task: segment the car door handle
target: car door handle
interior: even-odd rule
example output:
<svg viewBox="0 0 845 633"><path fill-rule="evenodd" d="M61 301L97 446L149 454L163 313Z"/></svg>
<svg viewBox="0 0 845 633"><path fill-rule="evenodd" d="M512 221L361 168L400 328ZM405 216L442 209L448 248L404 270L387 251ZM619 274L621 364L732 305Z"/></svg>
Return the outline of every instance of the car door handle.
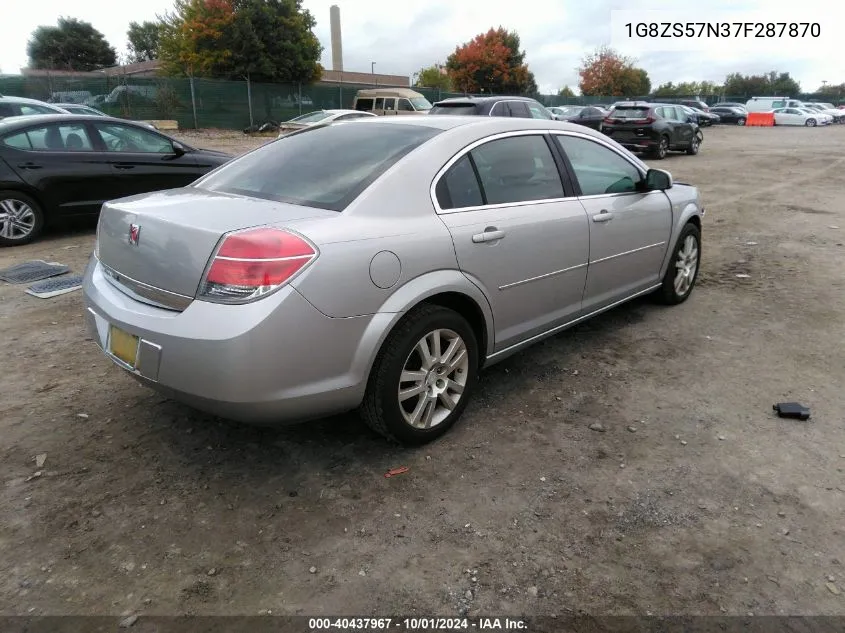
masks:
<svg viewBox="0 0 845 633"><path fill-rule="evenodd" d="M593 222L601 223L610 221L613 219L614 215L606 210L602 210L599 214L592 216Z"/></svg>
<svg viewBox="0 0 845 633"><path fill-rule="evenodd" d="M41 169L42 167L43 166L32 162L26 162L28 163L23 163L18 165L19 168L24 169Z"/></svg>
<svg viewBox="0 0 845 633"><path fill-rule="evenodd" d="M481 233L472 236L473 243L482 243L495 241L503 239L506 235L504 231L492 228L490 228Z"/></svg>
<svg viewBox="0 0 845 633"><path fill-rule="evenodd" d="M117 169L134 169L135 166L131 164L121 163L117 163L113 166Z"/></svg>

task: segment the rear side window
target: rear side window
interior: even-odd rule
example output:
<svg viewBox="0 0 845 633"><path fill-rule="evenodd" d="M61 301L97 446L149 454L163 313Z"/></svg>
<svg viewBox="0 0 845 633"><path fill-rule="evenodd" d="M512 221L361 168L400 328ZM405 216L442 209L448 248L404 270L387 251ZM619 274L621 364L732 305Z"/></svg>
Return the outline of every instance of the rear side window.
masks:
<svg viewBox="0 0 845 633"><path fill-rule="evenodd" d="M564 198L562 182L551 152L544 138L537 135L530 135L505 138L491 141L470 151L478 171L487 204L503 204L539 200Z"/></svg>
<svg viewBox="0 0 845 633"><path fill-rule="evenodd" d="M341 211L389 168L410 152L441 132L435 128L413 125L393 125L377 122L365 125L338 125L312 128L283 137L232 161L196 183L197 188L337 211Z"/></svg>
<svg viewBox="0 0 845 633"><path fill-rule="evenodd" d="M22 132L4 137L3 139L4 145L18 149L23 149L27 150L32 149L28 136L26 132Z"/></svg>
<svg viewBox="0 0 845 633"><path fill-rule="evenodd" d="M375 104L374 109L376 110L380 110L384 109L384 98L376 98L375 100Z"/></svg>
<svg viewBox="0 0 845 633"><path fill-rule="evenodd" d="M25 133L28 138L29 147L22 145L22 140L16 139L19 148L46 151L92 151L93 147L85 126L80 124L73 124L63 125L54 124L40 127L28 129Z"/></svg>
<svg viewBox="0 0 845 633"><path fill-rule="evenodd" d="M473 115L477 114L477 106L474 104L442 104L433 106L429 111L429 114L452 115Z"/></svg>
<svg viewBox="0 0 845 633"><path fill-rule="evenodd" d="M528 104L529 109L533 118L538 119L544 119L549 120L552 118L546 111L543 107L537 104Z"/></svg>
<svg viewBox="0 0 845 633"><path fill-rule="evenodd" d="M509 109L512 117L525 118L533 118L532 114L528 107L526 103L521 101L512 101L508 103Z"/></svg>
<svg viewBox="0 0 845 633"><path fill-rule="evenodd" d="M454 164L438 183L435 191L438 203L443 210L456 209L479 206L483 205L484 201L480 186L468 154Z"/></svg>
<svg viewBox="0 0 845 633"><path fill-rule="evenodd" d="M361 111L371 111L373 108L373 98L363 98L357 100L355 109Z"/></svg>

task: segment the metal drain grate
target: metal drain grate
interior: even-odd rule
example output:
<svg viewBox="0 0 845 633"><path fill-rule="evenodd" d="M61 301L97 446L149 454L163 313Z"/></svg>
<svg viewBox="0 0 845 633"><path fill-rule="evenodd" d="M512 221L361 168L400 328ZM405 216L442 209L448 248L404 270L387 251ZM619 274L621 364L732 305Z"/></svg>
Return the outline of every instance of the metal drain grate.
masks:
<svg viewBox="0 0 845 633"><path fill-rule="evenodd" d="M32 260L6 269L0 270L0 280L15 284L29 283L67 273L71 269L67 266L56 263L49 263L42 260Z"/></svg>
<svg viewBox="0 0 845 633"><path fill-rule="evenodd" d="M32 285L28 287L26 292L31 295L41 298L49 298L70 292L81 288L83 276L68 276L55 279L48 279Z"/></svg>

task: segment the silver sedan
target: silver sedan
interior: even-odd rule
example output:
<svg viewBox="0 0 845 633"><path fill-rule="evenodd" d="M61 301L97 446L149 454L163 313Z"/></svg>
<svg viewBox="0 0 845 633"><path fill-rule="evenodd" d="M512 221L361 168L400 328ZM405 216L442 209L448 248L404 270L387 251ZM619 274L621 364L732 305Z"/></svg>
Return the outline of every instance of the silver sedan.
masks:
<svg viewBox="0 0 845 633"><path fill-rule="evenodd" d="M604 135L581 126L545 120L489 117L442 116L365 119L312 128L283 137L226 164L187 187L107 202L101 212L95 249L84 278L87 319L95 340L116 364L153 389L217 415L250 423L280 424L358 409L367 423L385 436L410 444L425 443L445 432L461 416L475 387L478 372L529 345L634 297L651 293L665 304L679 304L689 298L699 269L703 207L696 187L673 182L668 172L652 169Z"/></svg>

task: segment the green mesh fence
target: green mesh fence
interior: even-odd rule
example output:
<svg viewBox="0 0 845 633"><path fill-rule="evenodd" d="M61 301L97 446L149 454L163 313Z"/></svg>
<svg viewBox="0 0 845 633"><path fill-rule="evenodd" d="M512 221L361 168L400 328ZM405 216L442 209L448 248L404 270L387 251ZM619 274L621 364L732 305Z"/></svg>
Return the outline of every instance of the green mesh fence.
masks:
<svg viewBox="0 0 845 633"><path fill-rule="evenodd" d="M350 108L358 89L372 89L373 85L331 84L277 84L201 79L117 76L65 75L55 76L0 76L0 94L27 97L55 103L65 102L84 103L111 115L131 119L176 119L182 129L202 128L243 129L253 123L258 124L268 121L280 122L316 109ZM555 95L534 95L545 106L607 104L623 99L609 96L563 97ZM432 102L466 95L429 88L414 88ZM746 102L747 96L708 96L703 99L710 104L720 101ZM822 95L800 95L802 99L840 102ZM659 100L655 97L641 96L634 98ZM666 100L677 101L686 97L676 97Z"/></svg>

